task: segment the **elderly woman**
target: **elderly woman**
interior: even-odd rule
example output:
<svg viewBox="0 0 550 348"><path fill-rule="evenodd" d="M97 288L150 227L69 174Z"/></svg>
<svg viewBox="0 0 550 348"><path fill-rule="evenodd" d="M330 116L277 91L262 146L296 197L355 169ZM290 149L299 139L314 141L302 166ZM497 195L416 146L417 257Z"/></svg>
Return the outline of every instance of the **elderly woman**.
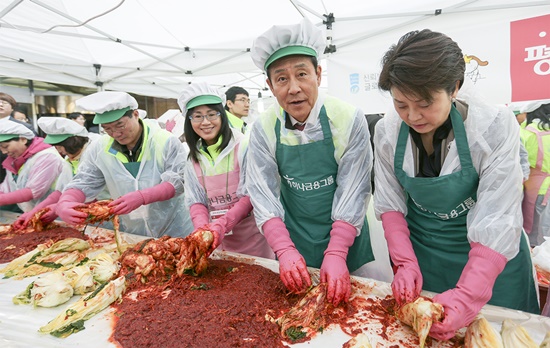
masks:
<svg viewBox="0 0 550 348"><path fill-rule="evenodd" d="M7 120L0 120L0 151L8 156L1 164L7 170L7 174L0 187L0 207L16 203L22 211L27 212L33 209L36 205L54 191L57 180L67 180L70 176L70 168L55 149L51 145L44 143L43 138L35 137L34 133L22 124Z"/></svg>
<svg viewBox="0 0 550 348"><path fill-rule="evenodd" d="M407 33L385 53L379 81L380 89L390 92L394 107L377 125L375 136L375 183L377 190L374 200L376 214L381 217L391 259L397 269L392 285L393 293L398 303L410 302L420 295L422 289L440 293L432 299L444 307L445 318L431 327L430 336L439 339L450 339L456 331L470 324L485 303L537 313L539 309L528 242L522 230L521 202L522 176L519 157L519 128L509 110L484 103L472 88L468 89L464 78L465 64L460 47L447 35L426 30Z"/></svg>
<svg viewBox="0 0 550 348"><path fill-rule="evenodd" d="M44 142L55 147L71 167L72 175L66 180L58 180L54 191L48 197L38 204L30 211L23 214L15 221L14 226L17 228L25 228L34 214L44 208L51 206L50 211L40 217L43 223L48 223L54 220L57 216L55 213L55 204L57 203L62 192L68 182L77 172L80 160L85 151L92 140L87 130L79 124L67 118L59 117L43 117L38 120L38 125L46 135ZM108 198L108 194L104 193L102 197L97 197L100 199Z"/></svg>

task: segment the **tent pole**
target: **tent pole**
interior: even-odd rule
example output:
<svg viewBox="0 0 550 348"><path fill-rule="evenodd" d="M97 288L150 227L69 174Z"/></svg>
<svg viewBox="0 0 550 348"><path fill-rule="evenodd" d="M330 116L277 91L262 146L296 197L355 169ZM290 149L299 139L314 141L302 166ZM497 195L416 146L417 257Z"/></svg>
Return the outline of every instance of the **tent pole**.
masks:
<svg viewBox="0 0 550 348"><path fill-rule="evenodd" d="M33 80L28 80L28 87L31 99L31 111L32 115L31 116L33 121L32 123L33 127L38 134L37 117L37 111L36 109L37 107L35 99L34 87Z"/></svg>

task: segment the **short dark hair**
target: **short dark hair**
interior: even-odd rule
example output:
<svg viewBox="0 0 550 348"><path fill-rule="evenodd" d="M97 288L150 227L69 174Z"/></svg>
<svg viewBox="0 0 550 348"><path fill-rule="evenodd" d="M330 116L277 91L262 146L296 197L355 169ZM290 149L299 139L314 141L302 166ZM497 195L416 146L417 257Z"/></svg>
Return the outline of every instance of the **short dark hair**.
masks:
<svg viewBox="0 0 550 348"><path fill-rule="evenodd" d="M184 131L185 138L188 145L189 145L190 151L189 155L194 162L198 162L198 155L197 142L201 139L192 127L190 117L194 110L194 108L190 108L187 112L185 116ZM210 108L220 113L221 124L219 136L222 136L222 141L218 148L219 152L226 148L230 141L232 136L232 132L229 123L228 118L222 103L218 104L211 104L205 105Z"/></svg>
<svg viewBox="0 0 550 348"><path fill-rule="evenodd" d="M308 58L310 58L311 61L315 70L316 70L318 66L318 62L317 57L313 56L311 56L301 55ZM271 65L269 65L266 71L268 79L271 81ZM284 58L289 57L291 56L285 56L287 57L282 57ZM290 55L293 56L299 56L297 55Z"/></svg>
<svg viewBox="0 0 550 348"><path fill-rule="evenodd" d="M464 81L465 63L462 51L456 42L444 34L426 29L421 31L411 31L400 38L397 44L392 45L382 58L382 67L378 85L381 90L390 91L393 86L398 89L404 94L418 97L429 102L432 101L432 91L443 90L452 95L456 88L456 83L459 82L459 89Z"/></svg>
<svg viewBox="0 0 550 348"><path fill-rule="evenodd" d="M0 92L0 100L8 102L12 107L12 109L16 109L15 108L17 104L15 99L10 95L6 93Z"/></svg>
<svg viewBox="0 0 550 348"><path fill-rule="evenodd" d="M240 94L244 94L249 97L249 93L243 88L238 86L232 86L234 87L230 87L225 93L226 97L226 100L230 100L233 102L234 102L237 95Z"/></svg>
<svg viewBox="0 0 550 348"><path fill-rule="evenodd" d="M540 106L533 111L526 113L526 125L528 125L534 121L535 119L539 119L538 129L543 130L550 130L550 103L547 103Z"/></svg>
<svg viewBox="0 0 550 348"><path fill-rule="evenodd" d="M68 120L69 119L74 120L78 118L80 116L85 116L81 113L77 112L74 112L67 115Z"/></svg>
<svg viewBox="0 0 550 348"><path fill-rule="evenodd" d="M52 144L55 146L63 146L68 154L73 155L77 154L84 146L89 140L89 138L88 137L78 136L75 135L68 138L56 144Z"/></svg>
<svg viewBox="0 0 550 348"><path fill-rule="evenodd" d="M244 94L249 97L249 93L243 88L238 86L233 86L228 89L225 93L226 97L226 101L225 110L229 111L229 108L227 104L227 101L232 100L230 101L235 102L236 96L239 94Z"/></svg>

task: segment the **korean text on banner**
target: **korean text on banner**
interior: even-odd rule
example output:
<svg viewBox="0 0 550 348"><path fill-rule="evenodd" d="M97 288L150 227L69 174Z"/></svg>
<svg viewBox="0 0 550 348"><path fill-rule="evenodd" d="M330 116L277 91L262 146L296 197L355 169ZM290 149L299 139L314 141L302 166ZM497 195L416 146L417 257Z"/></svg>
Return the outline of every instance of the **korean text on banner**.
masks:
<svg viewBox="0 0 550 348"><path fill-rule="evenodd" d="M511 71L512 91L512 101L521 101L543 99L550 99L550 15L535 17L511 22L510 67Z"/></svg>

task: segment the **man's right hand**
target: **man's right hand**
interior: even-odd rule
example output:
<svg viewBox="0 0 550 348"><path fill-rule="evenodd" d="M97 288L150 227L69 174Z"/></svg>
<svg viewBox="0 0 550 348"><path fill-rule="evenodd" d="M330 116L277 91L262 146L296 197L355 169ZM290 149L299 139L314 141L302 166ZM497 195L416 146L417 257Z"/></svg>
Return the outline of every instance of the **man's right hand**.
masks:
<svg viewBox="0 0 550 348"><path fill-rule="evenodd" d="M65 191L61 196L56 207L56 214L64 221L70 224L76 225L80 225L84 224L87 217L86 213L75 210L75 208L80 206L84 206L85 196L83 192L78 189L71 188Z"/></svg>
<svg viewBox="0 0 550 348"><path fill-rule="evenodd" d="M86 213L75 210L75 208L81 206L85 206L81 203L68 201L64 201L57 204L56 210L56 214L65 222L73 225L80 225L84 224L86 219L88 215Z"/></svg>

